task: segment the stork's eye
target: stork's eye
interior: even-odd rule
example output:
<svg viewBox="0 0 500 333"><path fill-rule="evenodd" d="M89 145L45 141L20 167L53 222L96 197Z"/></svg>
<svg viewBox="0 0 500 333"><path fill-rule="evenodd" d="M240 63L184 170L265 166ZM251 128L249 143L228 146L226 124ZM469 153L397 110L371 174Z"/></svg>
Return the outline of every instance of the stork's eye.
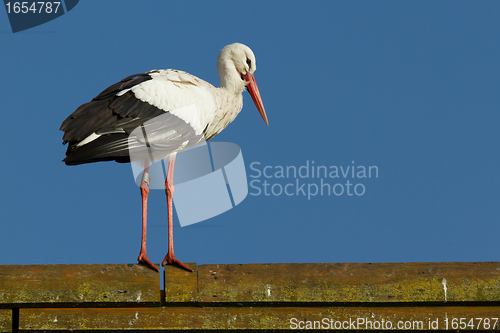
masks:
<svg viewBox="0 0 500 333"><path fill-rule="evenodd" d="M247 64L250 70L251 67L251 61L247 56L246 61Z"/></svg>

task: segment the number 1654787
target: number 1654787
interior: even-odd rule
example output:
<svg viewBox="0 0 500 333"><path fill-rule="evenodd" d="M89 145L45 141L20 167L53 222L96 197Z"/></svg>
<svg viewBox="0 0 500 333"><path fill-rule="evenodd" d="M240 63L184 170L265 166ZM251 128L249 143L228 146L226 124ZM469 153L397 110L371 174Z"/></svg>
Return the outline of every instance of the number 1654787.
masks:
<svg viewBox="0 0 500 333"><path fill-rule="evenodd" d="M474 318L470 319L462 318L455 318L451 319L447 317L445 320L446 330L451 329L472 329L485 330L498 329L497 324L500 318Z"/></svg>
<svg viewBox="0 0 500 333"><path fill-rule="evenodd" d="M22 13L20 14L33 13L38 14L47 13L45 14L57 13L60 6L61 2L44 2L30 1L28 2L15 2L11 3L11 2L6 3L6 6L8 14L13 13L17 14Z"/></svg>

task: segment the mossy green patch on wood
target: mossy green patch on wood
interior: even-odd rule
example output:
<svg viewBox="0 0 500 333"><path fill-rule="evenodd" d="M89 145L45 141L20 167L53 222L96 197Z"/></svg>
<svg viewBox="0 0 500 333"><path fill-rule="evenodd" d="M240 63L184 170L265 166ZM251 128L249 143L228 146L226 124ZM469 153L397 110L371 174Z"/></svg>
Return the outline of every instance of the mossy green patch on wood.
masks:
<svg viewBox="0 0 500 333"><path fill-rule="evenodd" d="M198 267L198 277L199 299L203 302L411 302L478 301L500 301L500 263L381 263L379 264L282 264L202 265Z"/></svg>
<svg viewBox="0 0 500 333"><path fill-rule="evenodd" d="M188 302L193 302L197 301L198 287L198 275L196 263L184 263L193 270L193 272L189 272L176 266L165 265L164 278L165 302L169 303L172 302L176 303L181 302L183 303Z"/></svg>
<svg viewBox="0 0 500 333"><path fill-rule="evenodd" d="M113 264L106 265L100 264L98 265L10 265L0 266L0 307L43 306L50 306L50 304L71 304L83 306L88 303L94 306L101 304L129 303L144 304L160 304L159 293L159 274L141 265Z"/></svg>
<svg viewBox="0 0 500 333"><path fill-rule="evenodd" d="M0 333L12 332L12 310L10 309L0 309Z"/></svg>
<svg viewBox="0 0 500 333"><path fill-rule="evenodd" d="M291 307L186 307L182 306L143 308L111 308L106 310L93 308L73 309L20 309L20 330L116 330L120 329L131 330L176 330L255 329L271 330L284 329L289 329L296 323L318 322L323 325L329 324L328 329L334 329L334 325L348 325L352 322L360 323L358 329L364 329L368 322L390 322L394 330L398 324L408 325L421 329L428 329L430 321L438 320L440 329L445 330L445 319L462 318L497 318L500 311L500 306L475 306L471 307L445 306L417 306L413 307L403 306L346 306L340 305L328 307L305 306ZM500 322L497 326L489 329L500 329Z"/></svg>

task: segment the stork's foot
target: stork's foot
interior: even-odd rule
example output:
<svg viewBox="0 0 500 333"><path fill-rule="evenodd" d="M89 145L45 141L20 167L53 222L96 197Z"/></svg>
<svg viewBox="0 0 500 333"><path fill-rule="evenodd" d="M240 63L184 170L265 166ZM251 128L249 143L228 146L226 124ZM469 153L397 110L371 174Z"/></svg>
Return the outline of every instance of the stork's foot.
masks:
<svg viewBox="0 0 500 333"><path fill-rule="evenodd" d="M170 253L167 253L162 263L162 266L165 266L167 262L170 265L176 265L182 268L188 270L186 271L192 272L193 270L189 267L183 263L176 259L174 255L170 255Z"/></svg>
<svg viewBox="0 0 500 333"><path fill-rule="evenodd" d="M153 264L151 262L147 257L147 254L141 252L138 258L138 263L145 266L150 268L156 271L157 272L159 272L159 269Z"/></svg>

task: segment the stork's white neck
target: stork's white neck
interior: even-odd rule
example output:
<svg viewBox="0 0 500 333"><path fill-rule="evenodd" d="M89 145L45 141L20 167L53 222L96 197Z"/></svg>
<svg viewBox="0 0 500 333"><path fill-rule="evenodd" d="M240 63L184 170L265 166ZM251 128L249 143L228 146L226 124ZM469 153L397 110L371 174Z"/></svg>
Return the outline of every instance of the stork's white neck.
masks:
<svg viewBox="0 0 500 333"><path fill-rule="evenodd" d="M218 107L215 113L215 117L206 132L207 141L224 129L227 125L233 121L241 110L243 105L243 98L242 94L246 87L247 82L242 78L241 74L253 73L256 69L255 64L255 57L252 52L246 45L235 43L222 48L217 60L217 66L220 82L220 87L217 92L216 97L216 103Z"/></svg>
<svg viewBox="0 0 500 333"><path fill-rule="evenodd" d="M243 100L242 91L244 90L245 86L235 89L235 85L230 85L229 87L223 86L221 82L221 87L217 89L217 93L215 96L217 108L215 112L215 116L208 128L205 135L206 140L209 140L219 133L233 121L242 109L243 105Z"/></svg>
<svg viewBox="0 0 500 333"><path fill-rule="evenodd" d="M242 79L235 66L233 61L227 58L219 57L217 64L218 71L220 82L220 88L227 90L227 93L237 94L241 94L245 90L246 82Z"/></svg>
<svg viewBox="0 0 500 333"><path fill-rule="evenodd" d="M220 87L216 89L217 91L215 97L217 108L215 112L215 116L204 135L207 141L209 140L219 133L233 121L242 109L243 105L243 98L242 93L245 89L245 83L238 74L233 64L230 64L218 62L218 70L220 78Z"/></svg>

